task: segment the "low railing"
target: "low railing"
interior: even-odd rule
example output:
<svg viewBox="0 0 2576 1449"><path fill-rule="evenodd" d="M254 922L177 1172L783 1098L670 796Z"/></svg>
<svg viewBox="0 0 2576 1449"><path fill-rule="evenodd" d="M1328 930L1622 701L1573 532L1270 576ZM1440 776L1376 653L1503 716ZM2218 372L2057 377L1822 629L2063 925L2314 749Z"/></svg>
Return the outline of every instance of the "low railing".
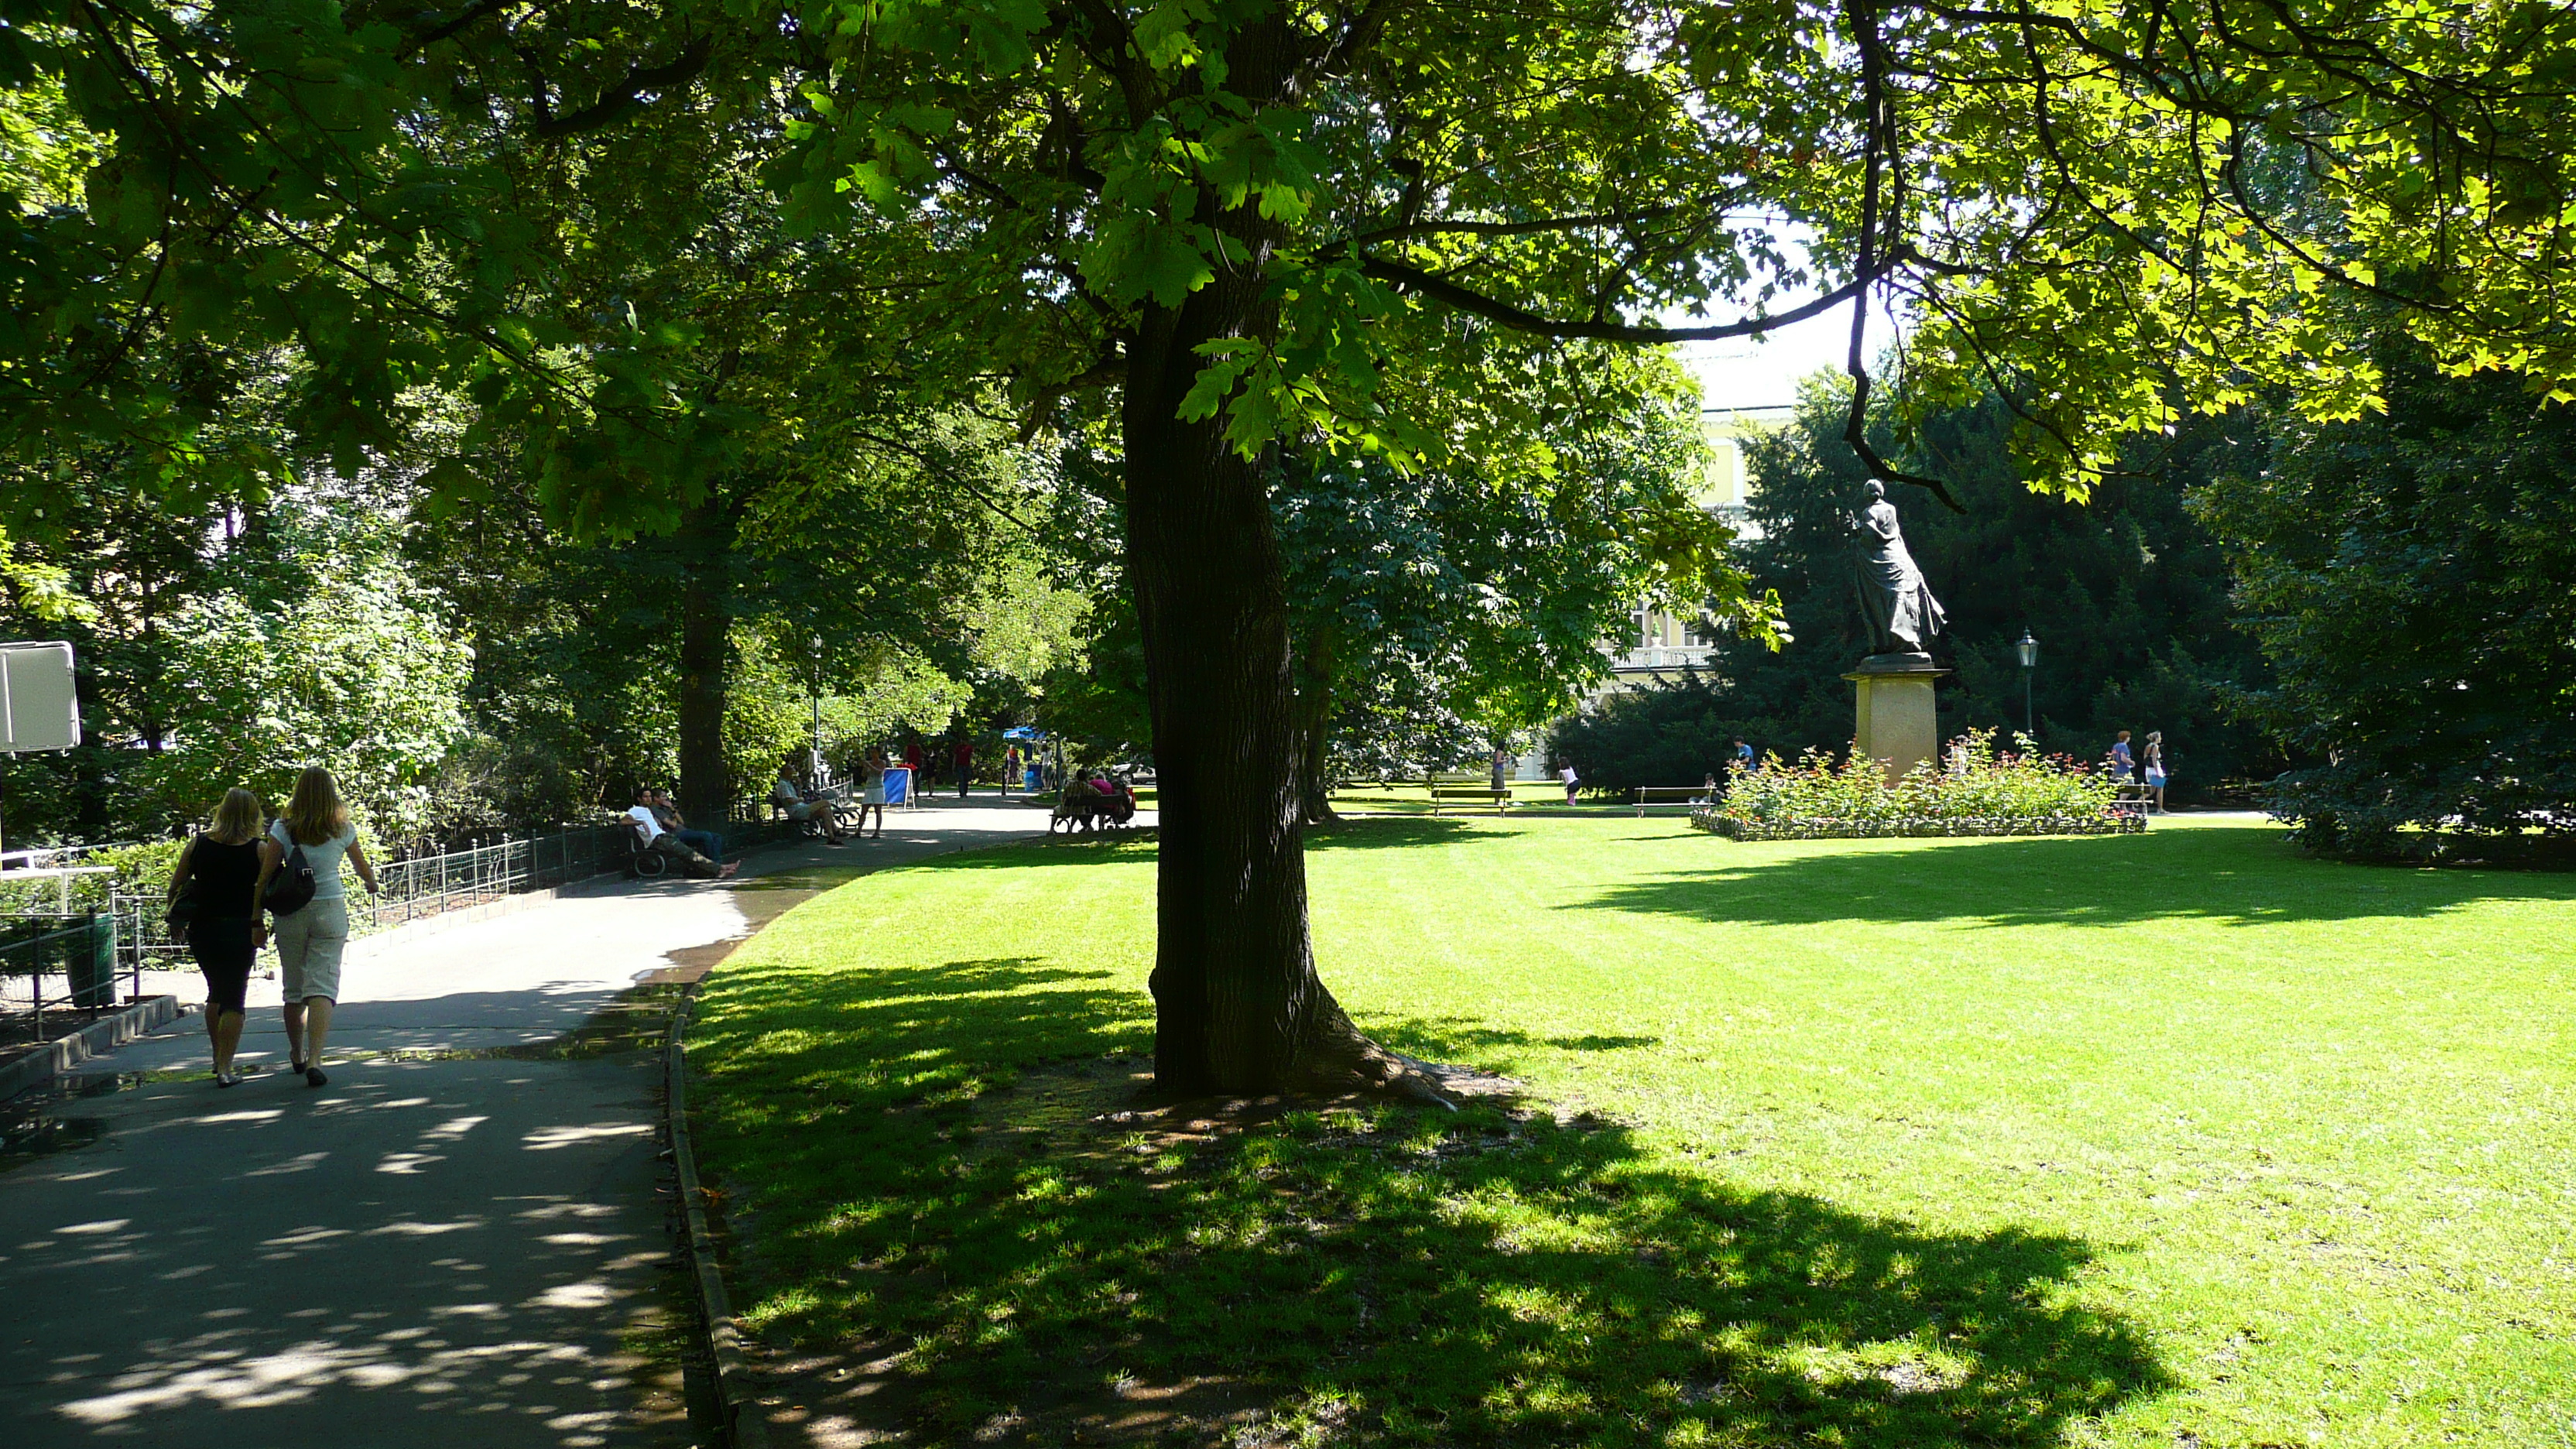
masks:
<svg viewBox="0 0 2576 1449"><path fill-rule="evenodd" d="M0 872L75 864L80 857L95 853L126 848L141 842L121 841L80 845L31 847L14 850L0 851Z"/></svg>
<svg viewBox="0 0 2576 1449"><path fill-rule="evenodd" d="M122 956L120 922L112 912L13 912L0 916L0 1018L10 1019L0 1038L45 1040L46 1011L93 1010L116 1006L116 967ZM61 978L64 987L48 1001L47 978Z"/></svg>
<svg viewBox="0 0 2576 1449"><path fill-rule="evenodd" d="M111 891L104 908L83 912L0 911L0 1015L33 1012L74 1003L86 1009L115 1004L114 976L125 977L128 997L140 997L144 973L194 970L183 931L171 929L165 918L167 899L159 892ZM496 903L509 897L569 884L622 868L631 836L628 823L617 821L377 863L378 893L370 897L345 863L343 878L353 937ZM760 819L764 805L753 801L741 807L751 818L731 822L723 832L728 853L793 836L802 830L793 822ZM91 943L108 940L105 971L94 956L71 962L60 953L75 934ZM65 847L57 854L69 856L104 847ZM47 977L61 980L64 988L47 997Z"/></svg>

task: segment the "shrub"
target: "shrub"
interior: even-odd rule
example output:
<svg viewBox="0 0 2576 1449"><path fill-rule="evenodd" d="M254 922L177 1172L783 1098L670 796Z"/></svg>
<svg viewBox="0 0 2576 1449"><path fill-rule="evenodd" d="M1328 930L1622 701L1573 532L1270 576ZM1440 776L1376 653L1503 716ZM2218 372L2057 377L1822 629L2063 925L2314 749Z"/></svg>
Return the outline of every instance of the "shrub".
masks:
<svg viewBox="0 0 2576 1449"><path fill-rule="evenodd" d="M2015 751L1998 750L1994 731L1973 731L1951 742L1942 765L1922 764L1891 786L1877 761L1857 757L1840 760L1812 748L1792 764L1767 755L1760 770L1735 777L1721 801L1694 814L1701 828L1742 838L1818 838L1843 835L2054 833L2093 833L2134 828L2136 813L2116 810L2118 785L2112 776L2064 756L2041 755L2023 735Z"/></svg>

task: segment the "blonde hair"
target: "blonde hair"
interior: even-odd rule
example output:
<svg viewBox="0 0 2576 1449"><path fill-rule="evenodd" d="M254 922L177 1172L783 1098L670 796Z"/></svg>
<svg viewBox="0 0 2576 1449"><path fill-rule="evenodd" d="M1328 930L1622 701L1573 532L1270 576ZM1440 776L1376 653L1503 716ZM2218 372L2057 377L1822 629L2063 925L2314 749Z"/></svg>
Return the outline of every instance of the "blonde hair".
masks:
<svg viewBox="0 0 2576 1449"><path fill-rule="evenodd" d="M291 838L300 845L319 845L333 839L351 823L350 813L341 798L333 778L322 766L306 768L299 776L291 797L281 815Z"/></svg>
<svg viewBox="0 0 2576 1449"><path fill-rule="evenodd" d="M255 839L260 833L265 816L264 805L254 791L241 787L230 788L213 813L209 833L219 843L238 844Z"/></svg>

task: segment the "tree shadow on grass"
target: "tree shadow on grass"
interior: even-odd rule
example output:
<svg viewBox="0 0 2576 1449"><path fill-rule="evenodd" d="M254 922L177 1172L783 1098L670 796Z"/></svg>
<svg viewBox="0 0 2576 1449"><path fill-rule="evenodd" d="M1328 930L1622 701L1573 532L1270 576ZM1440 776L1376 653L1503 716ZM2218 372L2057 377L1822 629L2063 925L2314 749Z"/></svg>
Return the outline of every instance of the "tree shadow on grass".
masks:
<svg viewBox="0 0 2576 1449"><path fill-rule="evenodd" d="M1305 827L1302 838L1308 851L1404 848L1457 842L1470 837L1477 822L1468 818L1390 815L1370 817L1353 817L1326 824Z"/></svg>
<svg viewBox="0 0 2576 1449"><path fill-rule="evenodd" d="M2576 882L2509 872L2455 871L2393 872L2301 857L2266 831L2177 830L2115 837L1965 839L1915 842L1900 850L1875 842L1817 853L1812 844L1793 847L1712 842L1710 867L1621 884L1569 907L1688 916L1706 921L1801 925L1845 921L1976 923L1997 926L2057 925L2114 927L2156 920L2201 918L2241 926L2383 917L2425 917L2496 899L2576 901Z"/></svg>
<svg viewBox="0 0 2576 1449"><path fill-rule="evenodd" d="M1382 1045L1420 1059L1450 1063L1469 1063L1499 1047L1594 1052L1650 1047L1660 1044L1661 1037L1629 1035L1542 1036L1511 1028L1498 1028L1468 1016L1406 1018L1367 1024L1372 1037Z"/></svg>
<svg viewBox="0 0 2576 1449"><path fill-rule="evenodd" d="M1853 1213L1825 1199L1733 1185L1645 1147L1620 1126L1480 1104L1454 1114L1370 1103L1289 1112L1281 1103L1153 1107L1140 1100L1136 995L1082 986L1089 975L1022 958L833 978L758 1007L738 984L715 1039L692 1047L710 1071L703 1150L732 1186L741 1297L777 1365L775 1427L789 1444L898 1433L919 1444L1114 1442L1278 1444L1311 1441L1449 1445L1810 1441L1886 1446L2051 1441L2067 1423L2171 1386L2137 1332L2068 1292L2094 1255L2081 1240L2019 1231L1949 1232ZM760 1050L728 1062L723 1037Z"/></svg>

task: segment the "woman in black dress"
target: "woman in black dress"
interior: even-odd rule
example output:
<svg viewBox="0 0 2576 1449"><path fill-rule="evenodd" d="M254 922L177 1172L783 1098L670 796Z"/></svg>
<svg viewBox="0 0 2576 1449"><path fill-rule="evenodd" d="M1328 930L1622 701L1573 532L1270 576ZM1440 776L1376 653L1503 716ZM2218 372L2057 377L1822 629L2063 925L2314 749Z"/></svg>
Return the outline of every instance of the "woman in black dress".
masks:
<svg viewBox="0 0 2576 1449"><path fill-rule="evenodd" d="M247 984L255 957L254 926L258 918L259 838L265 810L257 796L245 788L229 789L207 830L192 838L179 855L169 891L174 902L193 881L196 909L187 926L188 943L207 983L206 1013L216 1085L229 1088L242 1080L232 1067L245 1024Z"/></svg>

